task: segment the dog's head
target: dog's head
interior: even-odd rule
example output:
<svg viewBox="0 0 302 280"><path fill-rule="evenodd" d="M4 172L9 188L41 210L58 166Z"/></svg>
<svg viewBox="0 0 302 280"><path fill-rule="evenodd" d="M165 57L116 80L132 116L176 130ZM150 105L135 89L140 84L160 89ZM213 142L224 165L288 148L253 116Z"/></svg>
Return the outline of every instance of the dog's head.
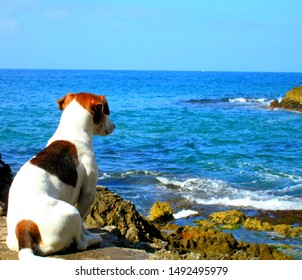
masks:
<svg viewBox="0 0 302 280"><path fill-rule="evenodd" d="M114 131L115 126L109 117L110 113L108 103L105 96L101 95L97 95L89 93L70 93L56 101L58 104L60 110L64 110L72 101L76 101L78 103L92 115L93 123L93 133L98 135L105 136L110 134Z"/></svg>

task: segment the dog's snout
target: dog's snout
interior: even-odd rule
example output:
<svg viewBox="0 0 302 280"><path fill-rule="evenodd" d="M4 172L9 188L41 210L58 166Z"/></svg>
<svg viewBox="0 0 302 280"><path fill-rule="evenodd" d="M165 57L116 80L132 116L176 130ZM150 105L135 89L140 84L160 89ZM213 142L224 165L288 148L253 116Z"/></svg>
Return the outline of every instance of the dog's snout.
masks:
<svg viewBox="0 0 302 280"><path fill-rule="evenodd" d="M108 135L112 133L114 132L112 131L114 131L116 126L115 125L111 120L109 120L110 122L109 126L107 126L105 130L105 134Z"/></svg>

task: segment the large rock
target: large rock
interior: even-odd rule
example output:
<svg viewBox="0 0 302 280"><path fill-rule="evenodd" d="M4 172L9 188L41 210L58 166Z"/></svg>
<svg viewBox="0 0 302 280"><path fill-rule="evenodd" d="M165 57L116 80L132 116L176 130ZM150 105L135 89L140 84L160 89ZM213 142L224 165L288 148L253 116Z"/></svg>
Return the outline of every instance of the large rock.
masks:
<svg viewBox="0 0 302 280"><path fill-rule="evenodd" d="M162 236L159 230L140 215L136 210L134 205L129 201L124 200L123 198L111 192L108 188L99 186L97 189L96 201L89 210L87 215L85 216L84 220L87 224L101 228L105 226L114 226L119 229L124 237L133 242L152 242L157 240L155 239L162 239Z"/></svg>
<svg viewBox="0 0 302 280"><path fill-rule="evenodd" d="M302 86L300 86L295 88L294 88L286 93L286 96L279 102L276 100L272 101L270 105L271 110L272 109L279 108L289 110L298 111L302 112Z"/></svg>
<svg viewBox="0 0 302 280"><path fill-rule="evenodd" d="M234 210L219 212L212 213L210 216L210 219L214 222L218 224L224 224L235 225L242 224L246 219L246 215L242 212L239 211L235 209L236 210Z"/></svg>
<svg viewBox="0 0 302 280"><path fill-rule="evenodd" d="M262 221L256 218L247 218L243 224L243 226L247 229L251 230L264 231L271 231L273 230L273 226L268 223L269 222Z"/></svg>
<svg viewBox="0 0 302 280"><path fill-rule="evenodd" d="M155 202L150 211L150 221L153 222L159 223L174 220L173 213L169 203L167 202Z"/></svg>
<svg viewBox="0 0 302 280"><path fill-rule="evenodd" d="M247 217L244 213L237 210L226 211L213 213L209 216L212 222L217 225L221 228L234 229L234 226L243 227L248 230L263 231L275 231L287 237L291 237L295 238L297 237L302 238L302 227L295 226L287 224L275 224L262 220L257 217ZM301 211L297 210L298 211L272 211L267 213L271 214L267 216L263 213L261 215L273 223L273 219L269 216L279 215L279 221L287 221L293 224L300 224L301 214ZM299 215L300 217L296 217Z"/></svg>
<svg viewBox="0 0 302 280"><path fill-rule="evenodd" d="M267 260L281 260L292 259L282 253L278 252L275 247L264 244L255 244L257 243L250 244L246 242L238 242L231 233L225 233L219 230L201 226L195 226L193 227L187 226L177 228L174 233L170 234L167 238L171 250L176 250L181 254L195 253L199 255L201 259L217 259L240 260L252 259Z"/></svg>
<svg viewBox="0 0 302 280"><path fill-rule="evenodd" d="M13 179L10 166L3 161L2 162L1 155L0 153L0 216L2 216L6 215L8 198L9 190L10 187Z"/></svg>

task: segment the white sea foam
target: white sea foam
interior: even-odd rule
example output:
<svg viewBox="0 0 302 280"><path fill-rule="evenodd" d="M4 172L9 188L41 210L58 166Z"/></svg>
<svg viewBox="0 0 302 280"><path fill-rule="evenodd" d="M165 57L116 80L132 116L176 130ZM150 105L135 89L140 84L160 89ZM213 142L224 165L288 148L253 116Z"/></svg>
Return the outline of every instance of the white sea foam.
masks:
<svg viewBox="0 0 302 280"><path fill-rule="evenodd" d="M229 98L229 102L234 103L248 103L246 102L255 103L264 103L268 100L265 98L249 98L237 97L235 98Z"/></svg>
<svg viewBox="0 0 302 280"><path fill-rule="evenodd" d="M254 200L250 198L237 198L231 199L227 197L226 198L210 199L196 199L188 194L186 197L189 201L194 202L198 204L211 205L221 205L239 207L245 207L266 210L296 210L301 209L301 201L297 201L283 200L279 198L275 198L271 197L270 199L262 200Z"/></svg>
<svg viewBox="0 0 302 280"><path fill-rule="evenodd" d="M126 172L125 172L121 174L121 177L133 176L140 175L144 175L159 176L161 173L154 171L138 170L131 170Z"/></svg>
<svg viewBox="0 0 302 280"><path fill-rule="evenodd" d="M99 174L99 175L98 179L101 180L107 179L112 177L110 176L112 175L110 175L106 173L103 173Z"/></svg>
<svg viewBox="0 0 302 280"><path fill-rule="evenodd" d="M237 102L240 103L238 102L245 103L247 102L247 99L245 98L240 97L236 98L231 98L230 97L229 102Z"/></svg>
<svg viewBox="0 0 302 280"><path fill-rule="evenodd" d="M173 180L163 177L157 177L159 182L168 188L179 188L179 194L186 199L193 203L208 205L220 205L240 207L246 207L267 210L288 210L301 209L302 205L301 199L284 194L280 196L280 192L278 190L270 191L255 191L234 187L221 180L201 179L193 178L182 181L173 179Z"/></svg>
<svg viewBox="0 0 302 280"><path fill-rule="evenodd" d="M175 214L173 214L173 217L176 219L184 218L189 216L198 214L198 212L193 210L188 210L184 209Z"/></svg>
<svg viewBox="0 0 302 280"><path fill-rule="evenodd" d="M198 189L201 191L207 192L215 191L215 192L224 190L228 187L227 183L224 182L220 180L205 179L199 178L191 178L184 181L175 180L169 179L165 177L157 177L157 180L164 185L169 187L170 186L178 187L184 190L195 191Z"/></svg>

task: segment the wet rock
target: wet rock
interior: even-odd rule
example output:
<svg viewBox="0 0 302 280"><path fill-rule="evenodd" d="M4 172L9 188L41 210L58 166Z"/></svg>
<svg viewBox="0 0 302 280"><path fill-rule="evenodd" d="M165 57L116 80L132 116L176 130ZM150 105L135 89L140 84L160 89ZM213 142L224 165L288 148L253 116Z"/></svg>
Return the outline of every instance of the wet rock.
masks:
<svg viewBox="0 0 302 280"><path fill-rule="evenodd" d="M2 161L1 157L2 157L0 152L0 216L2 216L6 215L7 210L7 206L9 190L10 187L13 179L13 175L12 175L10 166L3 161Z"/></svg>
<svg viewBox="0 0 302 280"><path fill-rule="evenodd" d="M123 198L111 192L108 188L99 186L97 189L96 199L94 204L92 205L84 219L85 223L89 225L101 228L105 226L114 226L118 228L123 236L134 242L152 242L163 238L159 230L140 215L136 210L134 205L129 201L124 200Z"/></svg>
<svg viewBox="0 0 302 280"><path fill-rule="evenodd" d="M268 244L258 244L255 243L251 244L246 244L242 246L241 257L242 259L247 258L245 259L262 260L287 260L291 259L291 258L279 252L275 247L267 245ZM235 258L232 259L236 259L236 256Z"/></svg>
<svg viewBox="0 0 302 280"><path fill-rule="evenodd" d="M244 223L243 226L247 229L251 230L264 231L269 231L273 230L273 226L268 223L269 222L264 222L256 218L247 218Z"/></svg>
<svg viewBox="0 0 302 280"><path fill-rule="evenodd" d="M302 238L302 227L293 227L292 230L290 237L297 237Z"/></svg>
<svg viewBox="0 0 302 280"><path fill-rule="evenodd" d="M289 225L284 225L285 224L281 225L276 225L274 226L274 230L281 234L282 235L289 237L292 236L293 232L293 227Z"/></svg>
<svg viewBox="0 0 302 280"><path fill-rule="evenodd" d="M150 211L150 220L151 222L160 223L164 222L171 221L174 219L172 210L169 203L167 202L155 202Z"/></svg>
<svg viewBox="0 0 302 280"><path fill-rule="evenodd" d="M215 223L220 224L225 224L234 225L243 224L246 219L246 215L244 213L237 210L229 210L231 211L217 212L210 215L210 219Z"/></svg>
<svg viewBox="0 0 302 280"><path fill-rule="evenodd" d="M273 226L273 230L277 232L282 235L286 236L287 237L297 238L297 237L301 238L302 236L302 227L295 227L291 225L279 224L281 225L277 225Z"/></svg>
<svg viewBox="0 0 302 280"><path fill-rule="evenodd" d="M302 210L270 210L266 211L262 210L257 215L258 218L264 221L268 222L272 225L282 224L293 225L293 224L302 225Z"/></svg>
<svg viewBox="0 0 302 280"><path fill-rule="evenodd" d="M286 96L279 102L276 100L272 101L270 104L270 108L272 109L279 108L289 110L299 111L302 112L302 86L300 86L295 88L294 88L286 93Z"/></svg>
<svg viewBox="0 0 302 280"><path fill-rule="evenodd" d="M204 229L209 229L214 227L216 224L209 220L199 220L195 222L195 223L201 227L206 228Z"/></svg>
<svg viewBox="0 0 302 280"><path fill-rule="evenodd" d="M246 230L265 231L275 231L284 236L293 238L302 237L302 228L296 225L286 224L275 224L278 222L283 221L296 224L301 223L301 210L289 211L275 211L261 212L259 216L254 218L248 217L243 213L237 210L230 210L232 211L219 212L211 214L210 217L214 225L218 226L224 229L233 229L237 225L238 227L243 226ZM207 224L207 222L204 223ZM211 224L208 225L211 226Z"/></svg>
<svg viewBox="0 0 302 280"><path fill-rule="evenodd" d="M193 227L187 226L185 227L179 227L174 233L167 237L169 244L168 251L172 252L176 250L180 256L187 254L194 254L199 256L198 259L224 259L231 260L258 259L262 260L287 259L292 259L281 253L274 247L263 244L260 245L256 244L250 244L246 242L238 242L231 233L225 233L219 230L200 227L201 226L195 226Z"/></svg>

